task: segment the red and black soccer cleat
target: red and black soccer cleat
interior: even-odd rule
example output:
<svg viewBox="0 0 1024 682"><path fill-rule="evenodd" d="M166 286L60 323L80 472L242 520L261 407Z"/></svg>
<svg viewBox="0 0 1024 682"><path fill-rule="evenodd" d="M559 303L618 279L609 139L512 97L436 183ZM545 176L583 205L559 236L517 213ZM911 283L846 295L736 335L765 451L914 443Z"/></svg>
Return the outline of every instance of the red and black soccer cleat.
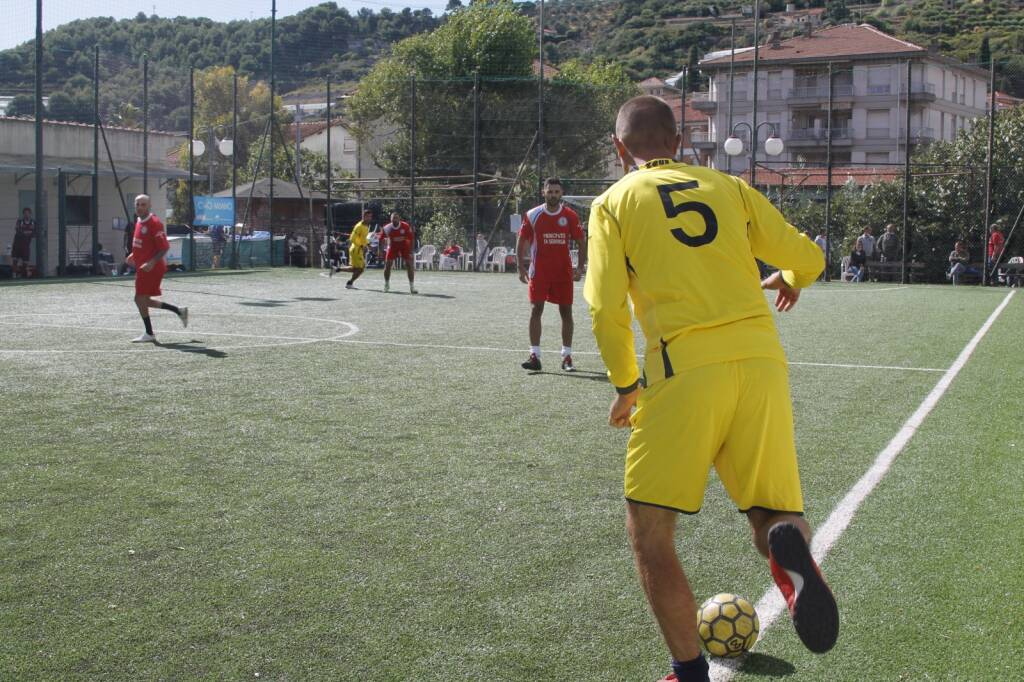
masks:
<svg viewBox="0 0 1024 682"><path fill-rule="evenodd" d="M521 363L522 368L527 370L538 371L542 369L541 362L536 354L531 353L527 361Z"/></svg>
<svg viewBox="0 0 1024 682"><path fill-rule="evenodd" d="M770 570L773 578L787 602L797 634L808 649L815 653L824 653L831 649L837 640L839 625L838 608L834 597L812 556L804 536L796 526L790 523L779 523L770 529L768 537Z"/></svg>
<svg viewBox="0 0 1024 682"><path fill-rule="evenodd" d="M561 369L566 372L576 372L573 362L571 355L567 355L562 358Z"/></svg>

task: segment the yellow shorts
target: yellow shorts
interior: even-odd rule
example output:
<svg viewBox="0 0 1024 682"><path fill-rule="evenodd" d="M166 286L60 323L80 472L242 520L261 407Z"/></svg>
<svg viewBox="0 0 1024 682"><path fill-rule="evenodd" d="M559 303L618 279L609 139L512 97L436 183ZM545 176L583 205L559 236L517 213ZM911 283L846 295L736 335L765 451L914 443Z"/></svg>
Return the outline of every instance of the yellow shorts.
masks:
<svg viewBox="0 0 1024 682"><path fill-rule="evenodd" d="M803 505L794 440L792 409L786 365L771 358L751 358L737 361L711 364L683 371L642 391L633 417L625 470L625 496L629 501L650 504L686 513L697 513L701 508L710 467L714 465L726 490L741 512L752 508L803 513Z"/></svg>
<svg viewBox="0 0 1024 682"><path fill-rule="evenodd" d="M365 269L365 260L363 247L355 246L354 245L349 247L349 264L351 268Z"/></svg>

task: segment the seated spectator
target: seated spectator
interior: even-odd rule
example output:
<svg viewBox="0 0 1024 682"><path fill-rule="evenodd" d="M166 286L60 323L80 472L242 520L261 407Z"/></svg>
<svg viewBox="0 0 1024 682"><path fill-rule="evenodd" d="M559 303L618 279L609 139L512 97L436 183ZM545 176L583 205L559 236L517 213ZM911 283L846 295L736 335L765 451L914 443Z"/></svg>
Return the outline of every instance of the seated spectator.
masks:
<svg viewBox="0 0 1024 682"><path fill-rule="evenodd" d="M848 270L853 276L853 281L860 282L864 281L867 270L867 256L862 238L858 238L854 248L850 255Z"/></svg>
<svg viewBox="0 0 1024 682"><path fill-rule="evenodd" d="M95 259L97 273L103 276L111 276L114 271L114 258L112 254L103 249L103 245L98 243L97 246Z"/></svg>
<svg viewBox="0 0 1024 682"><path fill-rule="evenodd" d="M440 270L448 269L455 270L459 269L459 264L462 253L462 248L451 239L441 253L439 265Z"/></svg>
<svg viewBox="0 0 1024 682"><path fill-rule="evenodd" d="M947 274L947 279L951 279L954 285L958 285L964 275L969 275L980 276L981 274L977 269L970 266L970 257L967 249L966 244L963 240L957 240L954 245L954 249L949 256L950 270Z"/></svg>

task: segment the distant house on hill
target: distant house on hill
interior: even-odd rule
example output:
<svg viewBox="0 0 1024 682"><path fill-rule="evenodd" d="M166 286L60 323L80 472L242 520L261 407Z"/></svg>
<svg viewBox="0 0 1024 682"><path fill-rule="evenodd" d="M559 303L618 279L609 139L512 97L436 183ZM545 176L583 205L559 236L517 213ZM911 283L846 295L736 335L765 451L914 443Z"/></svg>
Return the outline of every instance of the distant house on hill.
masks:
<svg viewBox="0 0 1024 682"><path fill-rule="evenodd" d="M759 48L758 108L759 141L769 134L761 124L768 121L785 143L784 153L772 159L774 166L822 166L826 161L827 129L832 128L832 162L837 165L899 163L905 157L907 106L910 110L909 146L950 139L986 113L988 71L942 56L933 50L890 36L869 25L849 24L812 31L787 40L772 38ZM700 63L701 70L711 79L708 93L695 93L694 107L711 118L710 136L698 147L711 153L715 167L724 168L730 163L721 145L733 132L744 141L744 153L730 160L732 170L746 170L749 163L749 128L753 107L753 47L735 51L731 88L729 51L707 55ZM828 116L829 86L828 65L833 64L831 127ZM759 163L765 160L763 149L758 145ZM907 84L907 63L911 65L910 88Z"/></svg>

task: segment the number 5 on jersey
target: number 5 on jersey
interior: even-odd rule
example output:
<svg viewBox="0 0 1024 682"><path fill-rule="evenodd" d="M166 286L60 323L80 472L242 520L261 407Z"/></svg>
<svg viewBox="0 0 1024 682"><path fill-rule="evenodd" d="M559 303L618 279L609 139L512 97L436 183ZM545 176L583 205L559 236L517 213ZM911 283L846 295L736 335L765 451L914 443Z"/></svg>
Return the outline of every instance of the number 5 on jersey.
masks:
<svg viewBox="0 0 1024 682"><path fill-rule="evenodd" d="M692 236L688 234L680 227L671 229L672 236L685 245L692 247L699 247L710 243L716 238L718 231L718 225L716 216L711 208L706 204L701 202L691 201L675 204L672 199L671 193L694 189L699 186L696 180L684 182L659 185L658 189L666 215L670 219L687 212L696 212L703 218L705 230L702 234Z"/></svg>

